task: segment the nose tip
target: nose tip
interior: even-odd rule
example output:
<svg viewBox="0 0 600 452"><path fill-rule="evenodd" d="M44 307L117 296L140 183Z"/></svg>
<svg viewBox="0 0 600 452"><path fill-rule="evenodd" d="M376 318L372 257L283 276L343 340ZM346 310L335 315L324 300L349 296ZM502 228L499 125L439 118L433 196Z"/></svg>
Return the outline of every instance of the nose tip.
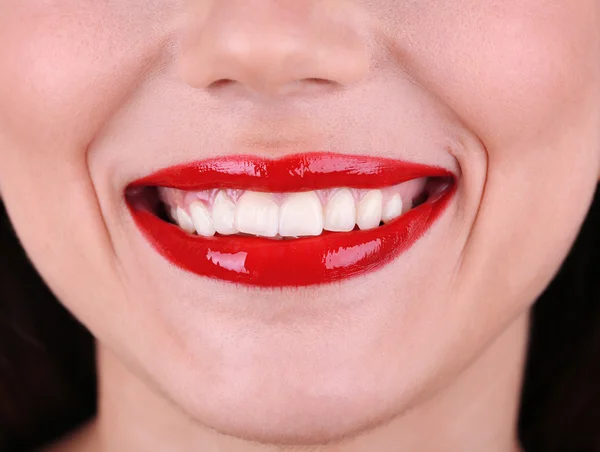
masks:
<svg viewBox="0 0 600 452"><path fill-rule="evenodd" d="M262 0L259 5L247 0L219 0L203 11L197 11L186 32L188 38L180 55L181 78L189 85L200 89L215 90L224 86L234 86L253 92L285 94L337 88L357 83L368 74L370 63L368 43L357 14L331 7L337 0L329 0L329 7L324 7L327 2L308 0Z"/></svg>

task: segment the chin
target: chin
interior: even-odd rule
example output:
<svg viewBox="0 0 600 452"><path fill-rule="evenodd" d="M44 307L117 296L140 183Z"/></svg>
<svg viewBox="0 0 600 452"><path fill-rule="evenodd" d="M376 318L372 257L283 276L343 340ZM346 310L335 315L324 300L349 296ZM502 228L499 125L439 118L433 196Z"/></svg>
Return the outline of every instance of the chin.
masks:
<svg viewBox="0 0 600 452"><path fill-rule="evenodd" d="M179 337L176 350L161 349L147 350L154 356L141 358L155 387L198 424L228 436L266 444L289 445L318 445L347 441L386 424L420 402L424 390L430 389L431 372L442 373L439 369L427 369L424 363L441 361L433 359L417 359L410 347L389 347L399 338L389 337L369 327L375 321L365 316L362 330L360 320L347 322L345 331L333 327L320 330L318 326L285 324L286 332L275 327L242 330L239 325L207 320L207 328L201 331L197 325L193 336ZM165 359L156 359L164 353Z"/></svg>
<svg viewBox="0 0 600 452"><path fill-rule="evenodd" d="M344 381L334 378L329 380L338 384L336 390L331 390L330 386L316 376L313 380L295 381L282 376L278 385L256 385L252 388L246 387L246 396L233 396L231 390L226 394L208 394L200 388L196 399L186 393L188 413L200 423L222 434L245 440L265 444L314 446L348 441L390 422L398 413L382 395L377 393L378 387L364 388L356 381Z"/></svg>

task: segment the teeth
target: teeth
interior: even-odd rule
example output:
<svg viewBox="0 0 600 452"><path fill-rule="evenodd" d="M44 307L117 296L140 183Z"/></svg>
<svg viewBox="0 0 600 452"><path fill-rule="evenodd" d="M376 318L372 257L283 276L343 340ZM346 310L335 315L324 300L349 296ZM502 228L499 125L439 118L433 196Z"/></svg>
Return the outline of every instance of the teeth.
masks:
<svg viewBox="0 0 600 452"><path fill-rule="evenodd" d="M400 194L394 194L384 205L382 213L382 221L386 222L386 223L396 218L401 215L403 207L403 203Z"/></svg>
<svg viewBox="0 0 600 452"><path fill-rule="evenodd" d="M354 229L356 222L356 210L354 198L349 189L342 189L334 193L325 207L324 222L324 229L329 231L342 232L348 232Z"/></svg>
<svg viewBox="0 0 600 452"><path fill-rule="evenodd" d="M381 221L382 215L382 194L381 190L370 190L359 203L357 209L357 225L361 230L372 229L378 227Z"/></svg>
<svg viewBox="0 0 600 452"><path fill-rule="evenodd" d="M323 230L323 215L321 202L315 192L304 192L288 195L280 209L279 224L279 234L284 237L315 236L320 235Z"/></svg>
<svg viewBox="0 0 600 452"><path fill-rule="evenodd" d="M240 232L267 237L273 237L277 235L279 223L279 207L274 200L271 194L258 192L246 191L240 198L237 204L235 212L235 226Z"/></svg>
<svg viewBox="0 0 600 452"><path fill-rule="evenodd" d="M412 209L412 199L419 199L427 194L429 178L420 178L377 189L368 189L340 187L314 191L271 193L244 190L237 188L214 188L192 192L168 187L158 187L159 200L163 203L167 215L185 231L210 238L217 233L224 235L246 234L274 238L284 238L314 236L322 234L323 230L335 232L351 232L357 227L362 230L375 229L382 223L389 223Z"/></svg>
<svg viewBox="0 0 600 452"><path fill-rule="evenodd" d="M220 234L227 235L235 234L239 232L235 225L235 213L236 207L234 203L224 191L219 191L216 196L213 204L212 217L215 230Z"/></svg>
<svg viewBox="0 0 600 452"><path fill-rule="evenodd" d="M177 207L176 212L176 216L177 222L182 229L189 233L193 233L196 230L191 217L180 207Z"/></svg>
<svg viewBox="0 0 600 452"><path fill-rule="evenodd" d="M196 232L200 235L209 237L215 235L215 229L209 212L202 201L196 201L189 206L192 219Z"/></svg>

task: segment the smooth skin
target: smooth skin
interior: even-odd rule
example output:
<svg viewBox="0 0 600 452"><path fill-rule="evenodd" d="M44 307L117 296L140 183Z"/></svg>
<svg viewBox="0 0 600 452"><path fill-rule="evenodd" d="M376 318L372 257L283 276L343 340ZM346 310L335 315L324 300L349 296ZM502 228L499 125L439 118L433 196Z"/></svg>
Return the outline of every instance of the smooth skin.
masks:
<svg viewBox="0 0 600 452"><path fill-rule="evenodd" d="M415 451L517 451L516 423L530 308L563 261L587 212L600 175L600 0L541 0L0 0L0 192L19 237L36 267L63 304L92 331L98 342L99 414L88 426L54 446L58 451L287 451L303 445L312 452ZM249 153L271 157L318 150L375 155L444 166L460 176L457 196L433 228L406 253L377 272L334 284L307 288L270 290L244 287L192 275L172 266L152 249L136 228L125 205L123 190L129 182L168 165L221 155Z"/></svg>

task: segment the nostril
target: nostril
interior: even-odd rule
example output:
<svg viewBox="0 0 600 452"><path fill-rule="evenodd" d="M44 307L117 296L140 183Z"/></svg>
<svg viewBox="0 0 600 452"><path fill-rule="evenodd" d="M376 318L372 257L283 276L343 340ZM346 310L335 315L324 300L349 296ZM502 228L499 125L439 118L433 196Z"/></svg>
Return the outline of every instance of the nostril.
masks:
<svg viewBox="0 0 600 452"><path fill-rule="evenodd" d="M279 94L287 95L318 94L322 94L327 92L334 91L341 86L340 84L335 81L323 78L311 77L301 78L296 80L286 81L278 86L275 91Z"/></svg>
<svg viewBox="0 0 600 452"><path fill-rule="evenodd" d="M313 84L322 85L329 85L334 84L336 83L330 80L321 78L310 77L308 78L303 79L304 82Z"/></svg>
<svg viewBox="0 0 600 452"><path fill-rule="evenodd" d="M235 83L235 81L230 79L220 79L209 84L208 88L213 89L218 89L227 87Z"/></svg>
<svg viewBox="0 0 600 452"><path fill-rule="evenodd" d="M323 78L310 77L300 80L300 85L308 85L308 87L318 91L325 91L337 88L342 85L334 80Z"/></svg>

